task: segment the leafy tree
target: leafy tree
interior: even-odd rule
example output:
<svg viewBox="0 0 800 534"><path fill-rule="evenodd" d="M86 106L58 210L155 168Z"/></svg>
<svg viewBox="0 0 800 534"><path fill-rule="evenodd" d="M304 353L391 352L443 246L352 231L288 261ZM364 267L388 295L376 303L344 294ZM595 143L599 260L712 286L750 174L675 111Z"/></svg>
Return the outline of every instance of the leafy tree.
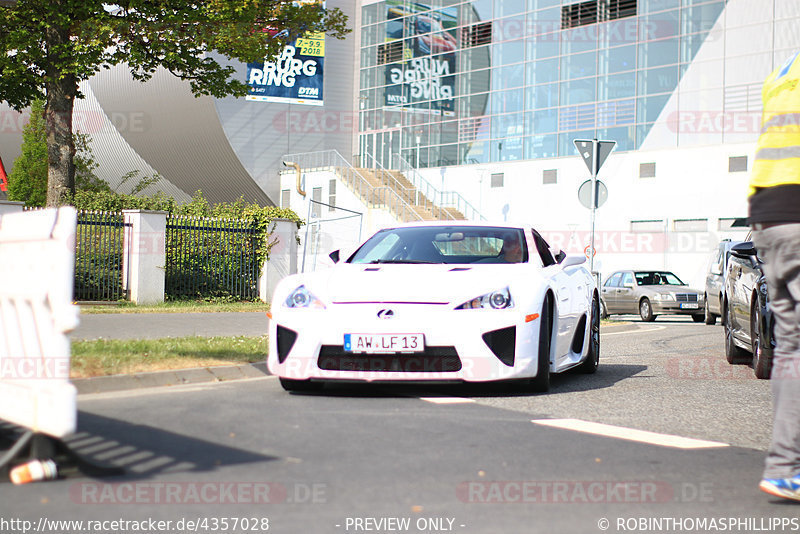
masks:
<svg viewBox="0 0 800 534"><path fill-rule="evenodd" d="M8 196L10 200L23 201L29 206L45 207L47 197L48 163L47 137L44 116L44 102L41 98L32 101L29 120L23 128L23 141L21 147L21 155L16 159L13 169L8 178ZM111 190L107 183L95 175L94 171L98 166L93 157L90 145L91 139L87 134L77 133L72 136L76 151L74 157L76 189L98 192Z"/></svg>
<svg viewBox="0 0 800 534"><path fill-rule="evenodd" d="M45 124L43 113L44 102L39 99L33 102L29 119L23 128L22 137L21 154L15 161L12 171L8 174L8 199L14 201L23 201L29 206L45 206L47 191L48 162Z"/></svg>
<svg viewBox="0 0 800 534"><path fill-rule="evenodd" d="M349 31L346 27L347 18L339 9L325 10L318 3L281 0L209 0L201 3L176 0L121 0L112 4L97 0L19 0L0 2L0 99L16 110L25 109L35 98L46 98L45 114L48 154L47 206L56 206L66 203L75 189L75 146L72 134L72 112L75 99L82 97L77 85L100 71L122 63L127 64L134 79L146 82L160 67L189 82L194 95L246 96L248 86L242 81L231 78L235 71L234 66L221 64L208 55L212 51L228 58L244 62L259 61L277 54L285 44L307 31L327 32L334 37L343 38Z"/></svg>

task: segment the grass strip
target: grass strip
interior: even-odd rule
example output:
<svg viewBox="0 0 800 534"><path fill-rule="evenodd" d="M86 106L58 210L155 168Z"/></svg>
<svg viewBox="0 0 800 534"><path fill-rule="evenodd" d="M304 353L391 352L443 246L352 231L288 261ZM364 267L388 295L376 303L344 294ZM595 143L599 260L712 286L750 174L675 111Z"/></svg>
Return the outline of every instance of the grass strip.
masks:
<svg viewBox="0 0 800 534"><path fill-rule="evenodd" d="M154 305L138 305L128 302L119 302L104 304L79 304L80 312L84 314L150 313L198 313L221 312L263 312L268 311L270 307L268 303L258 302L224 302L202 301L169 301Z"/></svg>
<svg viewBox="0 0 800 534"><path fill-rule="evenodd" d="M265 361L268 349L267 336L253 337L244 336L216 337L191 336L172 338L126 340L104 339L72 342L71 378L82 378L109 375L225 365L232 365Z"/></svg>

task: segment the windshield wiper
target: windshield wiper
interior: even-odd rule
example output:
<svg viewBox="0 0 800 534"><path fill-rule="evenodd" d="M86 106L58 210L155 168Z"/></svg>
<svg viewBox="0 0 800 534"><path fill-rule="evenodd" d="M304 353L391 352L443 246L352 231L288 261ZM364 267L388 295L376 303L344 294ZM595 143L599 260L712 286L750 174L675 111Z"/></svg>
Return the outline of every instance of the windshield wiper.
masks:
<svg viewBox="0 0 800 534"><path fill-rule="evenodd" d="M391 259L385 260L377 259L370 262L370 264L429 264L444 263L442 262L437 262L420 260L406 259Z"/></svg>

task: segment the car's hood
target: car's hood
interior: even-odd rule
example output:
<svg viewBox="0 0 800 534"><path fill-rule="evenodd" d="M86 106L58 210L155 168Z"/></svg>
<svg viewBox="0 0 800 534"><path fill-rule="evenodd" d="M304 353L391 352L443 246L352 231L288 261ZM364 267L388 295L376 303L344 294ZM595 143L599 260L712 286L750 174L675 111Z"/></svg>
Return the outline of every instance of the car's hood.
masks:
<svg viewBox="0 0 800 534"><path fill-rule="evenodd" d="M686 293L690 294L695 293L701 294L702 291L695 289L689 287L684 285L645 285L643 286L639 286L643 289L646 289L658 293Z"/></svg>
<svg viewBox="0 0 800 534"><path fill-rule="evenodd" d="M298 284L304 284L318 297L325 301L333 303L358 302L404 302L427 303L451 303L455 304L495 290L514 285L514 281L523 277L530 281L538 277L538 271L526 264L501 265L482 265L478 266L437 264L433 265L405 264L358 265L342 264L326 270L300 275L293 281Z"/></svg>

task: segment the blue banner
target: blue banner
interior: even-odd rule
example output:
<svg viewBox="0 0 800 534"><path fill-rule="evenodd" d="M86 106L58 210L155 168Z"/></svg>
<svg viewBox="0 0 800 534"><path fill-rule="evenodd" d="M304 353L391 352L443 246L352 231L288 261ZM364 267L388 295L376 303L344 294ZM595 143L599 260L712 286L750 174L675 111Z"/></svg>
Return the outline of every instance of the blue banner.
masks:
<svg viewBox="0 0 800 534"><path fill-rule="evenodd" d="M286 46L274 62L248 63L247 82L250 88L246 99L253 101L278 102L319 106L323 105L323 84L325 41L324 34L307 34L304 38L300 38L290 45Z"/></svg>

